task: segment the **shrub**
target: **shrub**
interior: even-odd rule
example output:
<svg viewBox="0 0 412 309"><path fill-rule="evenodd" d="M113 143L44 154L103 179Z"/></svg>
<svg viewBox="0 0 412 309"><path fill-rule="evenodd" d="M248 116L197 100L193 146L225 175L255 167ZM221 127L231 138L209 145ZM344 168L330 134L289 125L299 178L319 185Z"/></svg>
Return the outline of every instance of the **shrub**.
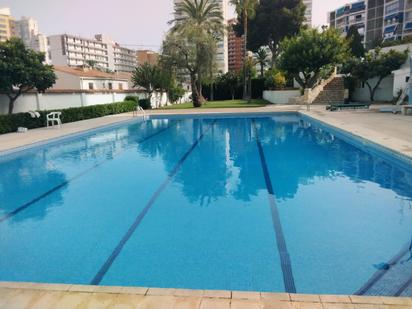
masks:
<svg viewBox="0 0 412 309"><path fill-rule="evenodd" d="M265 77L265 87L270 90L278 89L282 89L286 87L287 81L285 76L281 71L272 69L266 72Z"/></svg>
<svg viewBox="0 0 412 309"><path fill-rule="evenodd" d="M129 95L125 97L124 101L132 101L136 103L136 105L139 101L139 97L137 96L133 96Z"/></svg>
<svg viewBox="0 0 412 309"><path fill-rule="evenodd" d="M139 102L139 106L141 107L145 110L147 110L152 108L150 99L140 99Z"/></svg>
<svg viewBox="0 0 412 309"><path fill-rule="evenodd" d="M66 123L95 118L116 114L128 112L135 110L137 104L133 101L124 101L126 102L88 106L58 110L62 112L61 118L63 123ZM40 118L33 119L28 113L20 113L8 115L0 115L0 134L3 134L12 132L16 132L18 127L25 127L29 129L37 128L46 126L46 115L51 111L40 111Z"/></svg>

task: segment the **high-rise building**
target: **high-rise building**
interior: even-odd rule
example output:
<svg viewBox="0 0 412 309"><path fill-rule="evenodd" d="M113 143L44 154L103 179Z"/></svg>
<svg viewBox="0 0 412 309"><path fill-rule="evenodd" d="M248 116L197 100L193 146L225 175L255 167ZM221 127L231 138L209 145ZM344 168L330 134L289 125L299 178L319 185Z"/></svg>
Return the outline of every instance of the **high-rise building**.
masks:
<svg viewBox="0 0 412 309"><path fill-rule="evenodd" d="M336 29L340 32L345 36L347 35L349 28L353 26L357 28L358 31L362 38L362 41L365 42L366 16L366 5L364 0L351 3L349 3L329 13L328 18L330 27Z"/></svg>
<svg viewBox="0 0 412 309"><path fill-rule="evenodd" d="M238 37L234 31L232 27L237 21L237 19L232 19L228 21L229 26L228 35L228 70L234 72L239 72L242 70L244 62L245 54L244 37Z"/></svg>
<svg viewBox="0 0 412 309"><path fill-rule="evenodd" d="M11 38L12 37L17 36L15 21L11 15L11 12L9 8L0 8L0 42L5 41Z"/></svg>
<svg viewBox="0 0 412 309"><path fill-rule="evenodd" d="M137 61L138 65L141 65L145 63L154 64L155 64L158 62L159 54L153 51L149 50L138 50L136 51Z"/></svg>
<svg viewBox="0 0 412 309"><path fill-rule="evenodd" d="M29 17L22 17L21 19L15 22L17 35L21 38L26 46L37 51L45 53L46 57L46 62L49 62L48 56L47 37L40 33L39 32L38 22L34 19Z"/></svg>
<svg viewBox="0 0 412 309"><path fill-rule="evenodd" d="M216 59L216 63L218 72L225 73L228 71L228 36L226 32L225 32L218 41L217 44ZM212 0L219 4L221 8L224 20L225 27L227 24L228 4L228 0ZM174 0L174 5L175 5L182 2L182 0ZM176 18L180 17L175 15L175 19Z"/></svg>
<svg viewBox="0 0 412 309"><path fill-rule="evenodd" d="M118 72L132 72L137 65L136 51L131 49L125 48L114 42L108 37L100 34L96 35L94 39L90 39L66 34L52 35L48 37L51 62L56 65L65 66L85 66L94 63L98 67L102 69Z"/></svg>
<svg viewBox="0 0 412 309"><path fill-rule="evenodd" d="M305 20L306 18L305 24L309 26L312 26L312 9L313 3L312 5L312 0L303 0L303 2L306 7L305 16Z"/></svg>
<svg viewBox="0 0 412 309"><path fill-rule="evenodd" d="M383 29L383 21L385 0L372 0L370 1L366 0L367 14L366 30L366 34L365 45L369 48L374 46L376 41L382 41Z"/></svg>

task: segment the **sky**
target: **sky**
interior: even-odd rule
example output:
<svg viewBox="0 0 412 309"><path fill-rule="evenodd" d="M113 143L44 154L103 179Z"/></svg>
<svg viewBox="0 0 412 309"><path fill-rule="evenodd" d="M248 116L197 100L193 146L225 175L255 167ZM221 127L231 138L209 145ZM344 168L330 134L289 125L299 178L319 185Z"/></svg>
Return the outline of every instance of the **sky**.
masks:
<svg viewBox="0 0 412 309"><path fill-rule="evenodd" d="M169 27L167 23L172 17L173 5L171 0L54 0L0 0L0 7L10 7L13 16L18 19L22 16L28 16L38 20L41 33L47 35L67 33L90 38L95 34L102 33L108 35L115 41L127 47L138 49L149 49L158 50L165 33ZM352 1L348 0L313 0L313 24L318 27L327 23L327 12L335 9L339 6Z"/></svg>

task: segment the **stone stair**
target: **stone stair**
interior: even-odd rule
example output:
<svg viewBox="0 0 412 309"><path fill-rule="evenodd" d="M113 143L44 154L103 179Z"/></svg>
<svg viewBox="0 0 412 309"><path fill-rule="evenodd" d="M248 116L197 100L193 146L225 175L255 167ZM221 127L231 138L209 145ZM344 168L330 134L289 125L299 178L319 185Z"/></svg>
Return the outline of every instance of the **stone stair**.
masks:
<svg viewBox="0 0 412 309"><path fill-rule="evenodd" d="M341 104L344 102L345 98L345 92L344 81L343 77L339 76L337 76L331 80L323 89L315 99L312 104L336 104L340 103Z"/></svg>

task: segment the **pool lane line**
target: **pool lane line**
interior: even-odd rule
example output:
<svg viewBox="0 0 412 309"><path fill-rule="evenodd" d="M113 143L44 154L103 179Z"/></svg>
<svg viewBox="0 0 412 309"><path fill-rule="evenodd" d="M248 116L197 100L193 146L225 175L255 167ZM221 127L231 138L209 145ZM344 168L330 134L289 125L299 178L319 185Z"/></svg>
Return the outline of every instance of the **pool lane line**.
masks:
<svg viewBox="0 0 412 309"><path fill-rule="evenodd" d="M184 163L193 151L204 137L204 136L212 127L215 124L216 120L213 120L209 127L204 131L202 131L200 135L178 162L153 194L143 210L139 213L135 220L124 235L111 254L102 266L90 283L90 285L99 285L110 268L114 262L121 252L123 248L134 233L146 215L157 199L163 191L169 184L173 178L178 172Z"/></svg>
<svg viewBox="0 0 412 309"><path fill-rule="evenodd" d="M388 269L384 269L376 271L368 281L359 289L353 294L361 296L364 295L382 278L390 269L389 267ZM388 265L392 265L396 264L409 252L410 244L411 243L407 243L401 251L392 258L388 263Z"/></svg>
<svg viewBox="0 0 412 309"><path fill-rule="evenodd" d="M296 293L296 288L291 262L290 255L289 255L283 231L274 191L263 148L261 141L259 137L258 130L256 124L255 117L252 121L253 126L260 159L268 196L272 217L272 221L276 237L276 241L279 254L281 262L281 267L282 271L285 290L288 293Z"/></svg>
<svg viewBox="0 0 412 309"><path fill-rule="evenodd" d="M70 179L65 181L58 185L54 187L37 197L26 203L7 213L4 216L0 217L0 223L5 221L23 211L31 206L55 192L63 188L73 181L88 173L98 167L109 161L110 160L106 159L102 161L95 164L91 167L76 175ZM176 124L171 125L165 128L161 129L137 142L139 144L143 143L175 126Z"/></svg>
<svg viewBox="0 0 412 309"><path fill-rule="evenodd" d="M401 287L393 296L398 297L400 297L403 292L411 285L412 285L412 277L408 279Z"/></svg>

